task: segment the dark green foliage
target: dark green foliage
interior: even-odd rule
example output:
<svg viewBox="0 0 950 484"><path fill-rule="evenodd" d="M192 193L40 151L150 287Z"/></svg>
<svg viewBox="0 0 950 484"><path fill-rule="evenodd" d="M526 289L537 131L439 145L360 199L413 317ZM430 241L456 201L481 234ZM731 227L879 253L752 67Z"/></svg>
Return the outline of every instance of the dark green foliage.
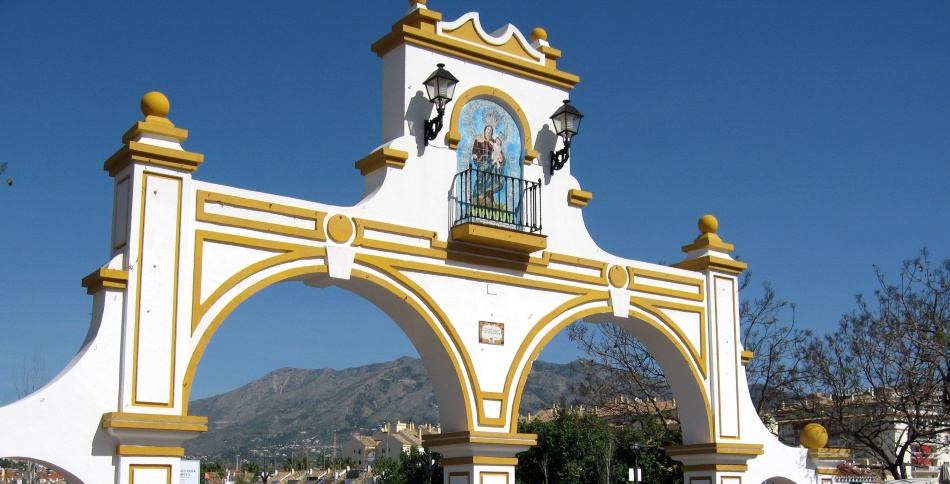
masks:
<svg viewBox="0 0 950 484"><path fill-rule="evenodd" d="M421 453L413 447L409 452L400 453L398 458L384 456L378 457L373 468L373 473L376 477L376 483L381 484L438 483L443 483L443 469L441 463L441 455L437 453L431 453L427 450ZM427 462L431 468L431 481L428 472Z"/></svg>
<svg viewBox="0 0 950 484"><path fill-rule="evenodd" d="M520 455L516 475L516 481L524 484L599 484L627 483L628 470L634 464L634 456L629 444L640 441L642 446L639 452L639 465L644 470L645 482L665 484L682 484L682 473L679 465L668 459L662 451L662 446L678 444L681 440L680 432L668 430L656 417L646 417L623 428L613 427L597 415L570 409L556 410L553 420L546 422L538 420L519 423L519 432L538 435L538 444Z"/></svg>

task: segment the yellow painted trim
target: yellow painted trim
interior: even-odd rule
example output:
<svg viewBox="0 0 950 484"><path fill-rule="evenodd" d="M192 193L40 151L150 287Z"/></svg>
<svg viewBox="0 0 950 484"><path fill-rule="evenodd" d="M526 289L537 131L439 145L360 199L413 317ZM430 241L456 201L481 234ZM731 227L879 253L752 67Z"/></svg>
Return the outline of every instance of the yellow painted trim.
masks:
<svg viewBox="0 0 950 484"><path fill-rule="evenodd" d="M153 469L161 469L166 471L166 484L171 484L172 467L168 465L140 464L129 464L129 484L135 484L134 481L135 470L142 469L142 470Z"/></svg>
<svg viewBox="0 0 950 484"><path fill-rule="evenodd" d="M728 259L716 256L707 255L701 257L685 260L671 265L671 267L694 271L715 270L731 274L739 274L747 268L747 264L743 262Z"/></svg>
<svg viewBox="0 0 950 484"><path fill-rule="evenodd" d="M128 279L129 275L128 271L103 268L99 268L82 279L82 287L87 288L87 294L92 295L104 289L110 289L125 290L128 285Z"/></svg>
<svg viewBox="0 0 950 484"><path fill-rule="evenodd" d="M341 214L337 214L328 218L326 231L328 236L333 242L341 244L347 242L353 236L354 230L353 222L346 216Z"/></svg>
<svg viewBox="0 0 950 484"><path fill-rule="evenodd" d="M196 230L195 235L195 254L192 305L192 320L191 324L192 334L196 330L200 321L211 307L227 292L251 275L283 263L304 259L316 259L326 256L325 248L304 246L274 241ZM203 268L202 264L205 241L229 244L258 249L274 251L275 255L252 264L238 271L223 282L204 300L200 300Z"/></svg>
<svg viewBox="0 0 950 484"><path fill-rule="evenodd" d="M451 228L451 237L456 241L493 247L525 254L529 254L546 248L546 236L533 234L510 229L472 223L465 223Z"/></svg>
<svg viewBox="0 0 950 484"><path fill-rule="evenodd" d="M546 45L542 45L537 48L545 57L545 66L550 69L556 69L556 63L558 59L562 56L562 52L558 49Z"/></svg>
<svg viewBox="0 0 950 484"><path fill-rule="evenodd" d="M441 342L449 358L453 361L459 381L459 386L466 409L467 420L472 423L471 395L468 394L468 384L473 390L478 388L473 368L464 348L442 311L435 307L433 302L419 289L408 288L429 304L432 311L441 320L437 323L430 318L424 309L412 299L407 297L404 288L399 288L369 273L355 269L350 277L359 277L372 282L406 301L427 323ZM305 274L326 273L326 265L318 267L306 267L289 269L267 277L245 289L230 299L201 335L190 358L183 381L183 413L187 413L188 400L197 365L213 334L231 312L243 301L262 289L280 281ZM443 338L442 334L435 329L440 325L452 336L458 352L463 358L467 373L462 371L462 367L455 359L449 345ZM299 255L307 251L323 251L323 248L301 247L288 255ZM238 282L250 276L254 272L249 272L238 279ZM280 262L286 263L298 259L290 257ZM220 293L222 298L226 292L218 288L214 293ZM408 281L402 274L399 282L404 283ZM467 375L471 381L464 381ZM201 322L196 320L195 325Z"/></svg>
<svg viewBox="0 0 950 484"><path fill-rule="evenodd" d="M627 269L618 265L613 265L608 272L608 283L615 288L620 288L626 285L629 279Z"/></svg>
<svg viewBox="0 0 950 484"><path fill-rule="evenodd" d="M483 85L479 85L468 89L460 95L456 96L449 122L449 129L445 136L446 145L455 150L461 140L460 127L460 120L463 107L471 100L484 98L497 102L518 120L520 130L524 137L524 163L531 164L538 156L537 151L532 149L532 140L531 136L532 130L527 117L523 110L514 98L498 88Z"/></svg>
<svg viewBox="0 0 950 484"><path fill-rule="evenodd" d="M754 352L746 350L742 350L740 354L741 360L742 365L746 365L751 362L751 361L754 357Z"/></svg>
<svg viewBox="0 0 950 484"><path fill-rule="evenodd" d="M446 243L437 239L437 232L360 218L353 218L356 228L356 235L352 243L353 246L417 256L429 258L444 259L446 255L445 251ZM425 239L430 247L422 247L366 237L366 230L382 232L417 239Z"/></svg>
<svg viewBox="0 0 950 484"><path fill-rule="evenodd" d="M402 271L407 270L524 287L581 295L590 295L592 289L581 287L576 284L589 284L603 287L607 282L607 262L561 254L544 252L540 258L531 258L521 269L526 274L569 281L565 283L532 279L523 277L423 262L416 260L396 259L378 255L358 253L355 260L374 267L408 288L436 314L438 319L445 320L445 316L428 295L403 275ZM357 231L353 244L440 260L453 257L450 250L432 247L441 245L432 231L363 219L354 219ZM457 347L461 349L462 363L466 371L458 370L460 377L471 374L471 386L477 409L474 413L479 425L504 427L506 421L515 425L514 412L510 415L507 395L511 394L513 374L509 376L503 393L481 392L470 359L466 353L460 339L449 325L444 328ZM253 273L278 263L285 263L304 257L300 250L307 249L315 254L323 249L283 243L286 252L261 262L258 267L245 269L240 276L234 276L203 304L200 318L196 315L193 325L197 327L212 299L216 300L232 287ZM654 318L670 328L676 328L659 308L693 311L699 314L701 327L705 328L705 313L703 307L666 301L644 299L640 302ZM201 252L200 241L220 239L249 246L278 245L274 242L199 232L195 260L200 260ZM428 240L428 244L413 246L370 239L365 231L369 229ZM486 419L480 409L485 398L502 401L503 420L494 418ZM546 267L551 261L595 270L600 274L591 276ZM705 373L705 366L697 362L696 350L691 347L682 354ZM594 297L604 301L604 307L596 312L609 312L606 292L598 292ZM677 275L681 280L702 290L702 282ZM663 330L671 340L676 330ZM195 283L196 292L200 287L200 270ZM679 334L680 340L689 343L683 335ZM693 293L690 298L698 297Z"/></svg>
<svg viewBox="0 0 950 484"><path fill-rule="evenodd" d="M461 465L481 465L504 466L516 466L519 458L515 457L474 456L470 456L468 457L443 458L441 462L442 466Z"/></svg>
<svg viewBox="0 0 950 484"><path fill-rule="evenodd" d="M132 141L141 134L152 134L172 138L180 143L186 140L188 136L188 131L174 126L168 119L150 115L144 120L138 122L129 129L122 137L122 142L127 143Z"/></svg>
<svg viewBox="0 0 950 484"><path fill-rule="evenodd" d="M402 44L410 44L434 51L451 55L458 58L519 75L559 88L572 89L581 79L577 76L557 69L553 63L540 64L536 61L528 61L508 54L443 35L439 35L425 27L434 27L434 23L426 19L419 21L419 17L412 18L412 13L392 26L392 31L373 44L371 50L381 57ZM442 17L435 12L426 11L438 15L438 21Z"/></svg>
<svg viewBox="0 0 950 484"><path fill-rule="evenodd" d="M114 177L131 164L139 163L184 171L190 173L194 172L203 161L203 154L172 149L133 141L129 142L113 154L103 165L104 170Z"/></svg>
<svg viewBox="0 0 950 484"><path fill-rule="evenodd" d="M705 233L696 238L693 243L682 247L682 251L686 253L696 250L707 249L712 249L724 252L732 252L734 249L734 245L726 243L717 235L714 233Z"/></svg>
<svg viewBox="0 0 950 484"><path fill-rule="evenodd" d="M681 299L700 302L705 300L705 281L702 277L696 278L691 278L678 275L645 269L629 267L630 278L628 288L634 291L657 295L661 295ZM664 280L697 288L695 292L676 290L637 282L641 279L645 279Z"/></svg>
<svg viewBox="0 0 950 484"><path fill-rule="evenodd" d="M313 240L325 241L324 219L328 215L324 212L229 195L197 190L196 220L222 225L249 229L264 232L305 238ZM213 203L231 206L238 208L291 217L307 220L313 223L313 229L307 229L274 223L262 222L224 215L208 213L204 205Z"/></svg>
<svg viewBox="0 0 950 484"><path fill-rule="evenodd" d="M698 464L694 465L683 465L681 469L685 472L696 471L725 471L744 472L748 470L748 465L744 464Z"/></svg>
<svg viewBox="0 0 950 484"><path fill-rule="evenodd" d="M142 430L162 430L192 432L208 432L207 417L199 416L187 416L122 412L109 412L103 414L101 418L101 428L108 428Z"/></svg>
<svg viewBox="0 0 950 484"><path fill-rule="evenodd" d="M136 445L117 445L116 450L116 455L125 457L130 456L165 457L184 457L185 452L183 447L140 446Z"/></svg>
<svg viewBox="0 0 950 484"><path fill-rule="evenodd" d="M593 193L579 189L569 189L567 200L569 204L576 206L582 207L586 207L591 199L593 198Z"/></svg>
<svg viewBox="0 0 950 484"><path fill-rule="evenodd" d="M182 383L183 389L183 398L182 402L183 414L187 414L190 393L197 366L211 338L218 328L232 311L245 300L262 289L286 279L307 274L317 274L326 272L326 266L318 267L300 267L283 271L263 279L252 285L230 299L222 309L212 320L209 325L200 335L191 354ZM228 291L222 289L223 285L214 292L223 295ZM257 271L249 271L246 275L240 278L238 282L248 277ZM194 328L200 323L200 319L195 318L193 325ZM288 262L296 259L292 258L281 262Z"/></svg>
<svg viewBox="0 0 950 484"><path fill-rule="evenodd" d="M161 178L177 182L178 193L176 207L175 237L172 303L170 329L171 333L170 350L170 380L168 402L151 402L138 399L138 384L139 349L140 345L139 336L141 308L142 270L137 270L133 336L132 387L132 404L140 406L171 408L175 403L175 380L177 345L177 321L179 273L180 258L183 182L181 178L159 174L146 172L142 174L141 203L139 218L139 224L138 261L144 261L143 257L148 184L149 178Z"/></svg>
<svg viewBox="0 0 950 484"><path fill-rule="evenodd" d="M531 62L538 62L543 59L544 55L532 55L533 49L529 45L525 45L518 36L512 35L503 43L499 44L493 43L488 39L483 38L479 33L478 29L475 24L476 18L471 18L454 29L450 30L443 28L442 35L473 43L491 50L497 50Z"/></svg>
<svg viewBox="0 0 950 484"><path fill-rule="evenodd" d="M480 387L474 366L460 335L456 332L454 326L449 323L450 319L429 294L395 267L393 260L379 257L356 254L355 260L374 268L382 272L401 285L401 290L367 273L354 269L354 276L358 273L364 278L372 281L401 297L423 317L440 341L456 368L457 375L461 378L467 377L469 381L461 380L460 385L464 392L466 383L470 384L474 395L463 395L466 407L466 412L469 422L473 422L472 415L471 400L473 396L475 401L480 403ZM427 309L435 316L435 320L431 320L427 315L426 311L413 300L405 297L405 290L415 295L425 303ZM461 366L452 355L453 348L461 356ZM451 345L445 340L438 327L445 331L451 341ZM479 403L477 410L477 415L482 416L482 409Z"/></svg>
<svg viewBox="0 0 950 484"><path fill-rule="evenodd" d="M561 305L540 319L529 331L515 355L513 364L506 378L505 392L509 393L512 387L514 372L525 362L535 361L539 353L557 333L572 322L594 314L613 313L608 303L608 293L604 292L590 292ZM693 307L665 301L657 301L640 298L632 298L630 315L652 326L663 334L677 349L685 360L694 362L691 366L695 383L705 402L705 408L710 409L709 396L704 385L706 371L705 358L697 355L687 339L679 332L679 328L656 308L671 306L670 309L689 308ZM519 409L522 393L528 374L528 368L526 364L515 387L512 409ZM563 317L563 321L553 328L549 328L545 337L538 341L530 355L526 358L526 348L537 340L538 333L557 317ZM707 435L710 440L714 434L713 414L707 411ZM604 306L568 313L572 309L593 302L602 302ZM700 310L701 335L705 334L705 312ZM510 424L516 429L518 416L516 410L512 412ZM705 354L706 338L701 336L701 355ZM687 344L685 348L672 336L671 332L680 336L680 340ZM658 324L657 319L665 324Z"/></svg>
<svg viewBox="0 0 950 484"><path fill-rule="evenodd" d="M743 443L714 442L710 443L671 446L665 447L666 454L671 457L686 455L721 455L744 456L748 459L764 454L764 446L760 444Z"/></svg>
<svg viewBox="0 0 950 484"><path fill-rule="evenodd" d="M497 478L500 477L504 477L504 484L509 484L509 474L502 472L480 472L479 475L480 480L480 484L485 484L486 480L486 477L490 477L493 484L499 482Z"/></svg>
<svg viewBox="0 0 950 484"><path fill-rule="evenodd" d="M814 459L846 459L850 457L851 453L850 449L840 448L823 448L819 449L808 449L808 457Z"/></svg>
<svg viewBox="0 0 950 484"><path fill-rule="evenodd" d="M423 435L423 445L427 447L435 447L453 445L478 444L511 445L520 446L532 446L537 444L537 434L511 433L473 431L469 430L456 432L436 434L429 434Z"/></svg>
<svg viewBox="0 0 950 484"><path fill-rule="evenodd" d="M699 377L704 380L708 377L707 336L707 326L706 312L704 307L663 300L651 299L633 296L631 300L631 304L644 310L664 322L671 332L679 337L696 367L700 373ZM678 325L661 310L668 309L699 314L699 338L700 348L696 348Z"/></svg>
<svg viewBox="0 0 950 484"><path fill-rule="evenodd" d="M732 320L723 322L717 319L715 327L716 331L715 339L717 354L722 354L718 343L722 340L720 337L720 331L725 325L733 329L732 334L728 335L728 340L734 342L731 344L738 348L739 334L739 314L738 316L739 304L736 297L732 297L732 305L733 309ZM720 438L724 438L741 439L741 421L740 386L746 383L739 379L739 362L734 360L731 362L719 363L722 364L729 364L733 366L735 382L736 415L735 416L737 427L736 435L729 435L725 434L721 431L722 427L720 424ZM731 294L736 294L736 287L737 281L733 278L718 276L714 276L712 294L718 294L718 283L723 282L727 283L732 287ZM719 395L723 394L722 386L723 380L720 373L720 378L716 380L719 387ZM724 405L718 405L720 421L724 421L722 414ZM718 308L719 301L717 299L716 303Z"/></svg>
<svg viewBox="0 0 950 484"><path fill-rule="evenodd" d="M404 167L409 156L408 152L387 147L383 147L374 151L354 164L355 168L358 169L363 176L367 175L379 169L389 166L400 169Z"/></svg>

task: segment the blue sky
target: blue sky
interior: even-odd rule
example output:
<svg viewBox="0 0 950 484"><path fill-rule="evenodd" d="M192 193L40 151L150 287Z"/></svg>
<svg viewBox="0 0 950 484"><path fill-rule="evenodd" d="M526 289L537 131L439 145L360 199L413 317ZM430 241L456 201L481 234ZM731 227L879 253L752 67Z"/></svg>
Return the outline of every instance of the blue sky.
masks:
<svg viewBox="0 0 950 484"><path fill-rule="evenodd" d="M950 214L946 196L950 167L950 2L651 2L487 1L429 0L449 21L476 10L488 32L510 22L526 34L537 25L547 29L551 45L564 51L558 66L582 77L571 99L586 116L572 150L572 172L595 197L584 213L590 233L604 249L629 258L653 262L682 260L681 246L693 240L699 215L712 212L720 219L720 234L749 265L756 284L770 280L781 297L796 303L798 326L826 332L853 306L854 293L874 291L873 263L896 277L900 261L928 246L936 260L949 258ZM206 155L197 179L332 204L350 205L358 199L364 182L352 163L379 145L381 62L369 49L408 9L404 0L367 0L344 3L313 0L289 2L0 2L0 162L7 161L14 186L0 185L0 335L0 402L14 398L10 374L39 350L51 378L76 353L88 327L91 302L79 280L108 259L112 182L101 163L120 146L120 136L141 117L137 102L146 91L161 90L171 99L170 120L191 132L184 148ZM237 309L216 335L198 369L193 396L202 397L232 389L279 367L341 368L416 354L398 328L373 306L341 291L282 285L265 290ZM566 361L577 355L563 337L542 353L541 360Z"/></svg>

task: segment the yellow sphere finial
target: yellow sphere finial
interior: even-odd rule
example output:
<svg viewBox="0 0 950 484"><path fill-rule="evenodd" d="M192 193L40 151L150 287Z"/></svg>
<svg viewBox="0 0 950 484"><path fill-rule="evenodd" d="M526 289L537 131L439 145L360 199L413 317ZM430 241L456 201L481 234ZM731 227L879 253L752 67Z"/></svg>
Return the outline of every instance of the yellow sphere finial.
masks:
<svg viewBox="0 0 950 484"><path fill-rule="evenodd" d="M698 227L701 233L705 234L712 233L716 232L719 224L717 218L710 214L706 214L701 217L698 222Z"/></svg>
<svg viewBox="0 0 950 484"><path fill-rule="evenodd" d="M170 104L168 98L163 94L157 91L147 92L142 98L140 105L142 113L146 116L155 116L163 118L167 116L170 109Z"/></svg>
<svg viewBox="0 0 950 484"><path fill-rule="evenodd" d="M547 33L542 27L537 27L531 31L530 37L532 42L540 40L547 41Z"/></svg>
<svg viewBox="0 0 950 484"><path fill-rule="evenodd" d="M426 4L426 0L409 0L410 7L411 6L421 5L425 5Z"/></svg>
<svg viewBox="0 0 950 484"><path fill-rule="evenodd" d="M809 423L803 427L799 435L799 440L803 446L809 449L820 449L826 447L828 440L828 432L823 426L817 423Z"/></svg>

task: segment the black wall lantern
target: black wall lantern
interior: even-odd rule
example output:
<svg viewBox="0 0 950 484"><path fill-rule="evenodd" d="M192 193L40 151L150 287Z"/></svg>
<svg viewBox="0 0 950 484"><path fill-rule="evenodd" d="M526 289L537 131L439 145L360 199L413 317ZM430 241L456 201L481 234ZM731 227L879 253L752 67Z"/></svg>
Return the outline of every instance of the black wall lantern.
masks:
<svg viewBox="0 0 950 484"><path fill-rule="evenodd" d="M458 79L449 72L444 69L444 64L438 63L437 68L424 82L430 102L436 105L437 111L437 116L431 120L425 121L424 140L424 144L428 146L428 142L434 140L443 127L443 120L445 105L452 100Z"/></svg>
<svg viewBox="0 0 950 484"><path fill-rule="evenodd" d="M576 108L569 104L569 100L563 100L564 104L549 118L553 121L555 132L563 139L564 147L557 152L551 151L551 175L556 170L560 170L565 165L569 158L570 146L572 137L577 134L581 120L583 116Z"/></svg>

